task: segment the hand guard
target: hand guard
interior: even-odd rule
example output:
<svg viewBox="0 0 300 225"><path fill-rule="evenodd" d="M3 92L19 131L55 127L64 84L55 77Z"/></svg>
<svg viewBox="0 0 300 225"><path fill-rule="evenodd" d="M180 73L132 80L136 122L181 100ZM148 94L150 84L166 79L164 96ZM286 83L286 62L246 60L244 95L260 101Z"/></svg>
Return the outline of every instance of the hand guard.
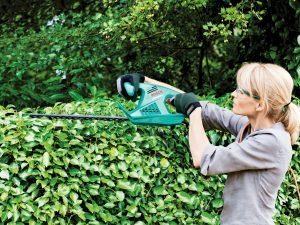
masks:
<svg viewBox="0 0 300 225"><path fill-rule="evenodd" d="M136 100L137 97L139 93L139 83L143 83L145 79L145 76L141 74L137 73L132 73L134 74L126 74L119 77L118 76L117 83L117 87L118 93L126 99L129 100ZM124 88L124 83L125 83L127 82L131 83L134 87L134 92L133 96L132 96L128 94L125 87Z"/></svg>

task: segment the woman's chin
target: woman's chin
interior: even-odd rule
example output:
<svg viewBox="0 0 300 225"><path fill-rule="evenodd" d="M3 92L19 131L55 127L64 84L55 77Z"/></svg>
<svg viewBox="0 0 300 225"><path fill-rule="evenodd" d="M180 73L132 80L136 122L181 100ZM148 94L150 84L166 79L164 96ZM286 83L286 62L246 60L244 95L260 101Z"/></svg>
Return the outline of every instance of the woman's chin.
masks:
<svg viewBox="0 0 300 225"><path fill-rule="evenodd" d="M242 115L241 114L238 109L237 110L235 106L232 110L233 113L238 115Z"/></svg>

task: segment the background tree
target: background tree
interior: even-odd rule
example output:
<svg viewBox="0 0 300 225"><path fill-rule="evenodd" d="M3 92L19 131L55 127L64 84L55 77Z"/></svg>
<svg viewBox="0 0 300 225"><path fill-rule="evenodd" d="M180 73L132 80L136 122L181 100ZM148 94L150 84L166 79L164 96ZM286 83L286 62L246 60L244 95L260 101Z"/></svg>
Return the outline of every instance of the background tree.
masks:
<svg viewBox="0 0 300 225"><path fill-rule="evenodd" d="M1 34L0 45L2 50L1 55L0 77L2 84L0 90L6 90L5 94L0 94L0 102L5 105L18 99L15 103L18 107L53 104L57 101L70 101L70 91L75 92L84 97L88 97L89 89L94 86L115 94L115 78L121 74L139 71L147 75L172 84L187 91L193 91L199 94L214 94L219 97L234 88L236 71L244 61L256 61L277 63L288 69L294 78L296 85L294 94L299 96L299 38L298 41L300 23L299 2L292 0L288 2L271 0L267 1L253 1L249 0L239 1L196 0L172 1L167 0L147 1L99 1L75 0L45 1L41 4L37 1L7 1L1 2ZM14 90L24 90L18 93Z"/></svg>

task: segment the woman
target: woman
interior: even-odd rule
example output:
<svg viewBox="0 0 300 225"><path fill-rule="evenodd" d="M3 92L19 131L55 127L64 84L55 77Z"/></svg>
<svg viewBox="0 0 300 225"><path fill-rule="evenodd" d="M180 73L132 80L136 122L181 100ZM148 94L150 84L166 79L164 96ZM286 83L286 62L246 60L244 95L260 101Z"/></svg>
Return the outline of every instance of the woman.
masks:
<svg viewBox="0 0 300 225"><path fill-rule="evenodd" d="M237 73L237 89L232 93L233 99L233 112L206 102L198 102L193 93L182 93L175 96L174 104L177 112L186 114L190 118L189 133L189 144L194 166L199 167L203 175L228 174L223 194L224 204L220 219L222 225L267 225L274 224L272 220L278 190L283 180L290 163L292 155L292 149L291 144L295 144L299 136L300 121L299 108L291 102L293 86L293 80L288 72L280 66L274 64L248 63L241 66ZM217 129L228 132L236 136L236 141L228 146L216 146L211 144L205 132L210 129ZM118 80L118 92L125 97L130 98L124 89L123 83L128 81L136 85L139 82L146 82L178 89L146 77L135 74L121 76Z"/></svg>

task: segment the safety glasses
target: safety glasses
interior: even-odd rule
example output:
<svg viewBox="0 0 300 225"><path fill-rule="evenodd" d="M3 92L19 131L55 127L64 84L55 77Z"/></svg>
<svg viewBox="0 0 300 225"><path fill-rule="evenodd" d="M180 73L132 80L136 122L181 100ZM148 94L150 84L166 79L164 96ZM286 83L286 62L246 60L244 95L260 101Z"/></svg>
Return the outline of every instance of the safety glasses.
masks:
<svg viewBox="0 0 300 225"><path fill-rule="evenodd" d="M242 88L238 87L235 89L235 90L237 94L244 95L244 94L257 100L260 100L260 96L255 95L251 95L250 92Z"/></svg>

